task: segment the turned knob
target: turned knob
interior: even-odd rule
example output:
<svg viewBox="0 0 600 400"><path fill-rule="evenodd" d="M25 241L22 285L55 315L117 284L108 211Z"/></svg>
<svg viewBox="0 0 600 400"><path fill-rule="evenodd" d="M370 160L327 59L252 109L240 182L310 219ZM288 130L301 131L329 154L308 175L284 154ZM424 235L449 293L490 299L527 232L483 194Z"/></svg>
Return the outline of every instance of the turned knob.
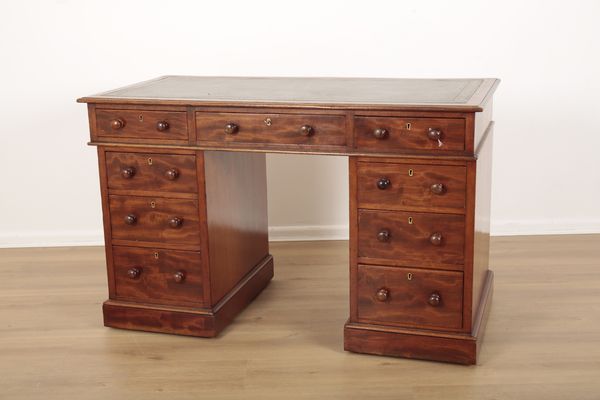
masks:
<svg viewBox="0 0 600 400"><path fill-rule="evenodd" d="M427 135L430 140L432 140L437 141L442 139L443 134L441 130L433 128L429 128L428 131Z"/></svg>
<svg viewBox="0 0 600 400"><path fill-rule="evenodd" d="M384 190L388 188L391 184L391 181L387 178L383 177L385 178L380 178L377 182L377 187L382 190Z"/></svg>
<svg viewBox="0 0 600 400"><path fill-rule="evenodd" d="M180 228L183 223L183 218L179 217L172 217L169 221L169 226L172 228Z"/></svg>
<svg viewBox="0 0 600 400"><path fill-rule="evenodd" d="M376 293L376 299L381 302L384 302L388 300L389 296L389 290L385 288L380 288Z"/></svg>
<svg viewBox="0 0 600 400"><path fill-rule="evenodd" d="M446 190L446 187L441 183L431 184L430 191L434 194L439 195L443 194Z"/></svg>
<svg viewBox="0 0 600 400"><path fill-rule="evenodd" d="M388 242L390 238L390 231L386 229L382 229L379 233L378 231L377 237L378 241L383 242Z"/></svg>
<svg viewBox="0 0 600 400"><path fill-rule="evenodd" d="M382 128L378 128L373 131L373 136L378 139L383 139L387 137L389 133L388 132L386 129Z"/></svg>
<svg viewBox="0 0 600 400"><path fill-rule="evenodd" d="M226 123L224 130L226 134L235 134L238 132L239 128L235 123L228 123L227 125Z"/></svg>
<svg viewBox="0 0 600 400"><path fill-rule="evenodd" d="M169 129L169 123L165 121L159 121L158 123L157 121L156 129L159 131L165 131Z"/></svg>
<svg viewBox="0 0 600 400"><path fill-rule="evenodd" d="M185 279L185 272L181 271L177 271L173 276L175 282L178 283L182 283Z"/></svg>
<svg viewBox="0 0 600 400"><path fill-rule="evenodd" d="M170 180L176 180L179 176L179 170L175 168L169 168L165 173L166 177Z"/></svg>
<svg viewBox="0 0 600 400"><path fill-rule="evenodd" d="M437 246L441 245L442 243L443 237L441 233L437 232L436 232L432 234L431 235L429 239L431 244Z"/></svg>
<svg viewBox="0 0 600 400"><path fill-rule="evenodd" d="M137 221L137 217L133 214L129 214L125 216L124 220L126 224L130 225L134 225Z"/></svg>
<svg viewBox="0 0 600 400"><path fill-rule="evenodd" d="M127 272L128 277L132 279L136 279L140 276L141 272L141 271L139 268L135 267L130 269Z"/></svg>
<svg viewBox="0 0 600 400"><path fill-rule="evenodd" d="M312 126L308 125L303 125L300 130L301 130L301 134L305 136L311 136L314 134L314 130Z"/></svg>
<svg viewBox="0 0 600 400"><path fill-rule="evenodd" d="M123 119L118 118L111 121L111 127L116 130L121 129L125 126L125 123Z"/></svg>
<svg viewBox="0 0 600 400"><path fill-rule="evenodd" d="M440 305L441 301L441 297L439 293L437 292L433 292L430 296L428 300L428 304L434 307L436 307Z"/></svg>
<svg viewBox="0 0 600 400"><path fill-rule="evenodd" d="M121 174L123 178L128 179L132 178L135 174L135 168L131 167L126 167L121 170Z"/></svg>

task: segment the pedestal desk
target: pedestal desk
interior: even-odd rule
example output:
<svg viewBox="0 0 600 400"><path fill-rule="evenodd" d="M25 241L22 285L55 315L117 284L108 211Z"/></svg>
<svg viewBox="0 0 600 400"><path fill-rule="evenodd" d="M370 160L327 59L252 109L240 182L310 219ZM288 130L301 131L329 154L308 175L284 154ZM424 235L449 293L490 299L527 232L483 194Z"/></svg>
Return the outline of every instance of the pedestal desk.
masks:
<svg viewBox="0 0 600 400"><path fill-rule="evenodd" d="M216 337L265 287L273 276L273 261L268 244L265 152L343 155L349 156L350 230L350 314L344 329L344 349L354 352L472 364L476 359L492 294L493 273L488 269L492 129L492 98L498 79L430 79L256 78L167 76L77 100L88 104L91 145L97 146L104 222L109 298L103 305L104 324L111 327L205 337Z"/></svg>

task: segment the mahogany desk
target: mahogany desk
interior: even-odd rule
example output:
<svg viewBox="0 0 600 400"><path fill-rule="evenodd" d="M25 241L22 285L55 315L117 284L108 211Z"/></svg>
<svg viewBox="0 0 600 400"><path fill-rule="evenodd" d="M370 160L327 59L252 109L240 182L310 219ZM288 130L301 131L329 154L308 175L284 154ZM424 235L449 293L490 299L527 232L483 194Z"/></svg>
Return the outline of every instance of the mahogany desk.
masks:
<svg viewBox="0 0 600 400"><path fill-rule="evenodd" d="M415 80L397 79L287 78L241 78L168 76L77 100L88 104L91 142L98 150L110 299L103 304L104 324L111 327L206 337L214 337L263 290L273 276L273 260L268 247L265 152L346 155L349 159L350 187L350 315L343 332L346 351L472 364L476 358L492 293L493 274L488 269L492 128L492 98L498 79Z"/></svg>

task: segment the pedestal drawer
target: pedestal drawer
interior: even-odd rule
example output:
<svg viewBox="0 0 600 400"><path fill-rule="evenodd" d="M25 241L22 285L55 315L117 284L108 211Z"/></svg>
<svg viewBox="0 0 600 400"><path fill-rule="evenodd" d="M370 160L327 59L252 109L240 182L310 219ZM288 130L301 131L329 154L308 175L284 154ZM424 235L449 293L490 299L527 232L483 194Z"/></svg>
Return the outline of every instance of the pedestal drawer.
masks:
<svg viewBox="0 0 600 400"><path fill-rule="evenodd" d="M357 281L358 321L367 323L415 327L459 330L462 325L463 278L462 272L442 271L378 266L358 265Z"/></svg>
<svg viewBox="0 0 600 400"><path fill-rule="evenodd" d="M358 257L364 261L394 265L409 266L441 269L464 270L465 222L463 215L388 211L381 211L359 210L358 245Z"/></svg>
<svg viewBox="0 0 600 400"><path fill-rule="evenodd" d="M186 304L197 305L203 303L203 285L200 252L195 252L133 247L113 246L113 259L116 299L135 301L148 303L182 305Z"/></svg>
<svg viewBox="0 0 600 400"><path fill-rule="evenodd" d="M433 165L412 163L394 163L357 162L358 208L397 210L434 211L464 213L466 192L466 166Z"/></svg>
<svg viewBox="0 0 600 400"><path fill-rule="evenodd" d="M109 189L120 190L157 191L189 193L197 193L196 159L194 155L174 155L145 153L106 152L106 160L108 184Z"/></svg>
<svg viewBox="0 0 600 400"><path fill-rule="evenodd" d="M465 119L459 118L422 118L400 117L354 117L356 147L362 150L371 150L383 152L391 152L404 149L416 150L439 151L453 150L462 152L465 148Z"/></svg>
<svg viewBox="0 0 600 400"><path fill-rule="evenodd" d="M345 119L343 115L312 114L306 115L299 114L241 113L222 113L196 112L196 119L197 136L200 141L272 144L317 145L343 146L346 144Z"/></svg>
<svg viewBox="0 0 600 400"><path fill-rule="evenodd" d="M112 239L164 243L200 246L200 234L198 200L189 199L157 198L149 197L110 195L109 200L111 220Z"/></svg>

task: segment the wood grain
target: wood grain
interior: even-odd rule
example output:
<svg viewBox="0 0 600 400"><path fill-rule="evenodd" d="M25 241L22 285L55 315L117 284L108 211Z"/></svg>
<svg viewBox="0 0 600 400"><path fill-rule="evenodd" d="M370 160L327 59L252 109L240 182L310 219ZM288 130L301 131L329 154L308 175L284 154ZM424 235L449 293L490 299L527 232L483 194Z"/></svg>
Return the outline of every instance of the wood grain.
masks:
<svg viewBox="0 0 600 400"><path fill-rule="evenodd" d="M460 215L386 211L359 210L358 217L358 257L360 262L378 263L382 262L389 265L409 266L456 270L463 270L464 259L465 231L464 217ZM442 242L438 245L431 244L430 238L435 233L442 234ZM378 234L385 230L390 237L385 241L379 240Z"/></svg>
<svg viewBox="0 0 600 400"><path fill-rule="evenodd" d="M449 150L461 151L465 149L465 119L439 118L414 118L406 117L402 118L392 117L361 117L354 117L354 134L356 138L356 147L363 150L371 150L383 152L393 152L404 149L415 149L442 152ZM440 142L428 138L427 133L430 128L439 129L443 134ZM374 134L375 129L385 129L385 137L377 138Z"/></svg>
<svg viewBox="0 0 600 400"><path fill-rule="evenodd" d="M357 186L358 207L370 209L403 210L461 213L465 213L466 173L466 167L459 166L430 165L407 161L395 163L359 162L357 166ZM432 193L431 188L432 184L444 184L445 192L440 195ZM390 180L390 186L383 190L378 188L377 183L381 178ZM413 176L409 175L412 169Z"/></svg>
<svg viewBox="0 0 600 400"><path fill-rule="evenodd" d="M201 242L199 224L198 200L188 199L177 199L171 198L110 195L109 197L112 238L116 239L162 243L199 246ZM174 228L169 225L169 221L176 216L184 221L180 227ZM130 225L125 222L125 218L131 215L136 218L136 222Z"/></svg>
<svg viewBox="0 0 600 400"><path fill-rule="evenodd" d="M388 325L416 327L435 329L460 329L462 325L462 305L463 277L461 272L428 270L422 269L376 266L358 265L358 322ZM435 293L439 294L441 301L438 306L433 306L428 303L428 299ZM375 296L376 292L382 288L389 292L386 300L382 301Z"/></svg>
<svg viewBox="0 0 600 400"><path fill-rule="evenodd" d="M472 308L474 309L482 294L484 280L490 264L489 259L491 208L492 163L493 125L489 125L489 130L481 142L479 148L478 159L474 165L476 169L474 196L474 220L472 225L473 233L473 256L472 260L473 266L472 288L470 291L472 294Z"/></svg>
<svg viewBox="0 0 600 400"><path fill-rule="evenodd" d="M158 248L145 248L118 246L113 246L113 260L115 279L115 299L157 304L167 304L184 306L189 305L203 305L203 284L200 252L166 250ZM140 276L136 278L129 277L127 273L131 268L139 268ZM184 273L184 278L182 282L176 282L175 273Z"/></svg>
<svg viewBox="0 0 600 400"><path fill-rule="evenodd" d="M174 155L150 153L107 152L106 157L109 190L150 190L154 192L174 192L197 193L196 161L194 155ZM123 176L123 169L131 168L133 172L132 176L128 178ZM172 170L176 171L176 178L169 174Z"/></svg>
<svg viewBox="0 0 600 400"><path fill-rule="evenodd" d="M211 305L215 304L224 296L258 263L268 255L268 232L266 178L266 160L264 154L218 152L208 152L204 153L204 171L208 241L208 250L210 269Z"/></svg>
<svg viewBox="0 0 600 400"><path fill-rule="evenodd" d="M319 115L285 114L269 112L265 113L259 113L223 112L219 113L203 112L196 112L196 121L197 137L200 142L232 142L289 145L303 145L346 146L345 115ZM235 124L238 128L238 132L231 134L225 133L224 126L230 123ZM304 126L310 126L313 130L312 135L305 135L300 128Z"/></svg>
<svg viewBox="0 0 600 400"><path fill-rule="evenodd" d="M118 142L120 138L150 140L155 139L171 141L188 141L188 135L186 112L137 110L135 109L96 109L96 134L100 140L109 139ZM168 130L162 131L157 130L157 123L163 121L167 122L169 126ZM111 125L114 120L121 120L124 126L119 129L115 129Z"/></svg>

